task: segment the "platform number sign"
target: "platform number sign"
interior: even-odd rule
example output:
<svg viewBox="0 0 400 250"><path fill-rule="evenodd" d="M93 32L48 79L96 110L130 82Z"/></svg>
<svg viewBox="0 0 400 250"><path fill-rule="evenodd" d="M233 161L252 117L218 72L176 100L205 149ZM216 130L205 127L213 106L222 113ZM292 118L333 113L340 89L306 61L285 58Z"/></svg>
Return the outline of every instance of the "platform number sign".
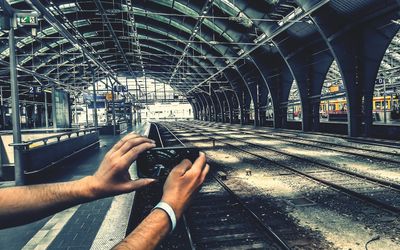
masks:
<svg viewBox="0 0 400 250"><path fill-rule="evenodd" d="M34 16L22 16L18 18L18 21L20 25L25 26L34 26L38 25L38 18Z"/></svg>
<svg viewBox="0 0 400 250"><path fill-rule="evenodd" d="M390 82L388 81L390 80L382 78L378 78L375 83L378 84L385 84L386 82L386 84Z"/></svg>
<svg viewBox="0 0 400 250"><path fill-rule="evenodd" d="M30 88L29 86L29 94L34 95L38 95L43 93L43 88L39 86L40 87L35 87L31 86Z"/></svg>

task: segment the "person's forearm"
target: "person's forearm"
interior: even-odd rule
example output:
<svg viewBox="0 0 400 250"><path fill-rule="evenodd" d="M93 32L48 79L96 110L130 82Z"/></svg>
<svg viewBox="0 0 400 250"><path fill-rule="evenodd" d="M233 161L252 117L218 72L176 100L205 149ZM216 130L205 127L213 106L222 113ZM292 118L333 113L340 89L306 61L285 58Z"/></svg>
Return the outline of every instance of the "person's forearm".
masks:
<svg viewBox="0 0 400 250"><path fill-rule="evenodd" d="M114 250L135 249L146 250L150 250L155 249L158 244L163 240L170 230L170 226L171 227L168 215L163 211L159 209L156 209L147 217L141 223L129 236L116 246L115 245Z"/></svg>
<svg viewBox="0 0 400 250"><path fill-rule="evenodd" d="M91 184L90 176L80 180L63 183L41 185L0 189L0 228L6 228L24 224L38 220L78 204L90 201L95 199L94 193Z"/></svg>

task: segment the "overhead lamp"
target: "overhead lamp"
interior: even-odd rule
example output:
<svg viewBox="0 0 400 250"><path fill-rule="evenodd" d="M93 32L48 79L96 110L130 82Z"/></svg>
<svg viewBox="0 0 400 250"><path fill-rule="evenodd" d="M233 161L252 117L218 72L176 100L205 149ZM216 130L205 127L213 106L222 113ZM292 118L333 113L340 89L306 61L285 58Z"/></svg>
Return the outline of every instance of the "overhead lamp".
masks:
<svg viewBox="0 0 400 250"><path fill-rule="evenodd" d="M217 41L213 40L208 43L212 45L216 45L219 43Z"/></svg>
<svg viewBox="0 0 400 250"><path fill-rule="evenodd" d="M254 42L254 43L258 43L262 40L266 38L268 36L264 33L262 34L255 39Z"/></svg>

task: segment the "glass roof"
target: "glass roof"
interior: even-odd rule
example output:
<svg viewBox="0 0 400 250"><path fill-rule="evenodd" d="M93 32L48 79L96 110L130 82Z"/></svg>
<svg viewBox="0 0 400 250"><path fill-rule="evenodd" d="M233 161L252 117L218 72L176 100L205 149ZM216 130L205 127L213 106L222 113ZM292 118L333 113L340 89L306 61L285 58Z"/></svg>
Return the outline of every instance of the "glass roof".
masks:
<svg viewBox="0 0 400 250"><path fill-rule="evenodd" d="M128 54L136 56L140 53L140 46L147 48L143 54L150 55L154 52L154 58L157 59L158 54L165 54L162 48L168 46L176 49L180 52L186 52L173 56L185 58L188 48L192 49L200 54L225 53L236 53L238 57L246 53L248 48L241 44L240 39L236 39L235 31L230 32L224 24L237 20L241 20L240 24L244 27L243 32L247 32L252 35L260 36L252 20L243 12L250 13L246 11L242 12L235 4L235 0L212 0L212 6L222 11L215 11L221 16L214 16L208 12L200 12L200 2L196 2L196 8L191 1L151 0L144 1L144 7L140 8L136 6L132 8L118 1L100 1L110 13L111 26L117 34L115 38L111 37L111 33L99 14L94 12L95 4L92 0L82 1L54 1L46 0L49 4L48 10L59 20L63 21L62 25L68 29L74 37L78 39L87 50L100 60L108 58L110 60L104 65L107 67L120 67L124 70L130 71L130 68L121 66L121 59L115 59L121 53L116 51L124 51ZM73 44L58 33L57 29L53 27L45 19L41 18L36 38L31 36L30 28L19 31L16 46L23 55L19 55L19 65L25 65L34 58L42 57L35 61L35 70L46 66L51 67L51 60L61 59L62 65L66 65L77 58L82 58L82 53L73 53L81 51L79 44ZM381 70L390 70L400 62L400 39L398 35L389 48L381 66ZM298 16L297 9L292 6L287 7L283 7L290 9L291 15L283 12L282 19L278 19L281 12L272 13L278 16L276 24L284 26L286 20L291 21ZM133 22L127 14L140 17L140 21L146 18L159 21L162 25L152 25L141 22L134 22L135 29L131 27ZM337 79L341 73L334 63L328 75L327 80ZM0 51L0 59L4 59L9 56L9 50L4 44ZM160 46L154 43L137 45L136 40L151 40L164 46ZM157 35L142 33L142 30L148 30L164 36L169 39L158 39ZM267 3L272 4L286 3L289 1L268 0ZM7 2L21 5L25 0L7 0ZM198 32L193 26L196 20L201 22ZM169 30L171 26L184 33L174 33ZM213 65L213 60L205 58L205 65ZM116 38L122 45L123 49L114 49L117 47ZM201 47L200 43L206 43L216 50L212 51L209 46ZM228 51L223 50L223 46L216 46L220 43L226 44ZM0 31L0 35L5 41L6 32ZM145 6L146 2L152 2L148 10ZM186 34L191 36L190 41L185 41ZM169 13L157 13L157 8ZM137 35L136 27L141 29ZM214 35L219 35L214 39L210 39ZM54 67L47 72L54 72ZM167 12L164 7L171 8ZM68 70L67 66L61 70ZM187 60L191 63L196 60ZM182 43L178 48L178 42ZM132 9L133 13L127 12ZM59 46L66 44L70 46ZM35 48L30 48L31 44ZM136 66L133 70L137 70Z"/></svg>
<svg viewBox="0 0 400 250"><path fill-rule="evenodd" d="M180 23L170 18L168 18L162 15L164 13L158 13L150 12L146 10L137 7L133 7L133 11L135 15L144 16L154 19L167 24L171 24L175 27L186 32L187 33L191 34L192 30L187 28ZM228 42L233 42L233 39L220 28L211 21L206 18L203 22L207 27L213 30L218 34L223 36ZM200 17L199 13L188 7L178 2L175 2L175 7L180 6L180 7L175 9L179 10L183 14L196 18ZM128 12L127 6L122 4L123 11ZM165 3L162 5L170 7L172 5ZM200 40L199 35L195 37ZM131 25L130 22L127 22L127 25ZM170 1L167 2L171 3ZM200 39L203 40L205 39Z"/></svg>

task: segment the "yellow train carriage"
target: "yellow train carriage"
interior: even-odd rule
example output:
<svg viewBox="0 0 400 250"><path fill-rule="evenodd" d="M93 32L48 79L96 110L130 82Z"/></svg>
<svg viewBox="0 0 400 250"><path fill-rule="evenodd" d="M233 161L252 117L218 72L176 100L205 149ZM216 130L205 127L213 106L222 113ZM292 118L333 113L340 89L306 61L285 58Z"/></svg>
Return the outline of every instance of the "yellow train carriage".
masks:
<svg viewBox="0 0 400 250"><path fill-rule="evenodd" d="M386 96L386 100L383 96L379 97L373 97L373 112L378 120L384 118L384 109L385 111L384 102L386 101L386 107L387 117L389 117L393 120L400 119L399 97L395 95L393 96ZM347 101L344 97L339 99L331 100L325 100L321 101L320 114L322 118L327 118L331 115L342 115L347 114Z"/></svg>

